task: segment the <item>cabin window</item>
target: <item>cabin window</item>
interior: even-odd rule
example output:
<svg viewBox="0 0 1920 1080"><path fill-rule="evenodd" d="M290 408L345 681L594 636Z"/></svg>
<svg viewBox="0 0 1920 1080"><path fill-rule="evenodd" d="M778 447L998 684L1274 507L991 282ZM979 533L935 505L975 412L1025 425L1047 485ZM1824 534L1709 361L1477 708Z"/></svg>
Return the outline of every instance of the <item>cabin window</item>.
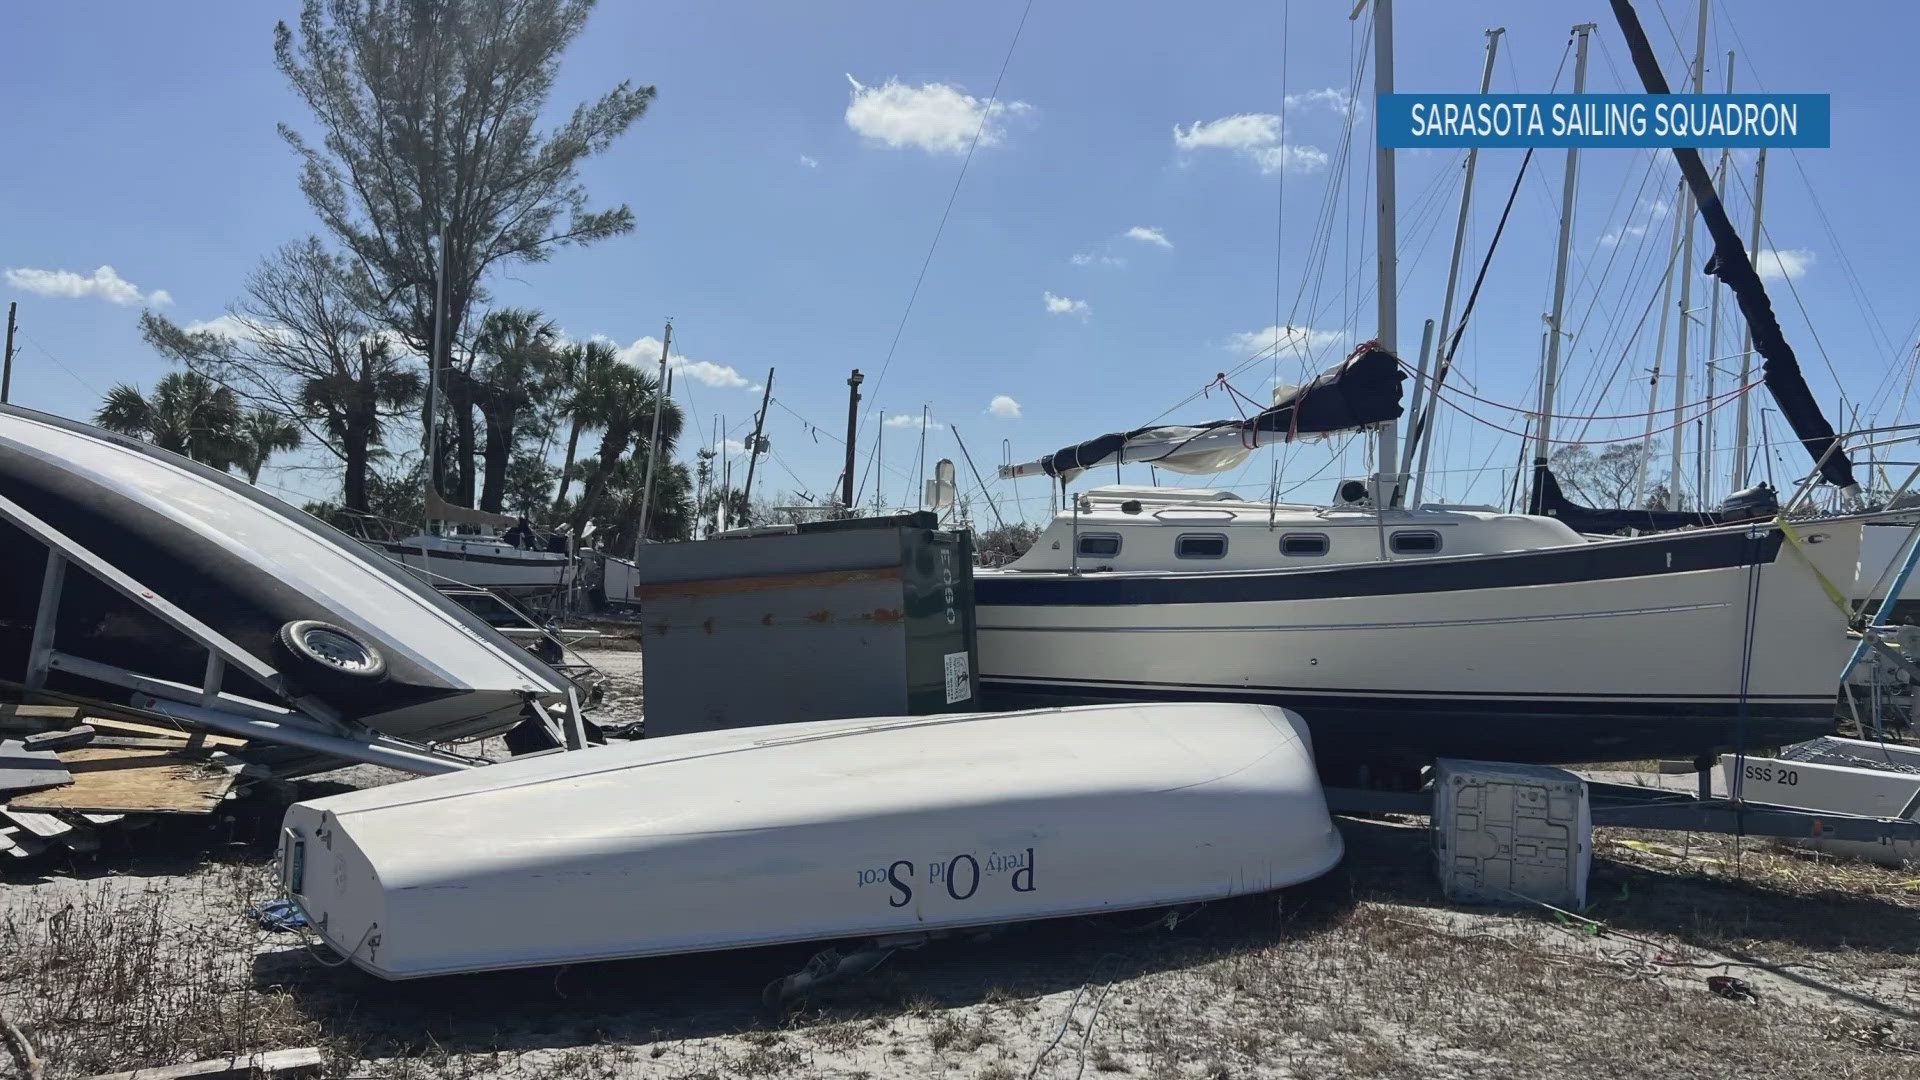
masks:
<svg viewBox="0 0 1920 1080"><path fill-rule="evenodd" d="M1176 540L1176 557L1182 559L1219 559L1225 556L1227 549L1227 538L1224 534L1202 533L1180 534Z"/></svg>
<svg viewBox="0 0 1920 1080"><path fill-rule="evenodd" d="M1329 537L1322 533L1289 533L1282 536L1280 542L1280 551L1283 556L1300 557L1313 557L1326 555L1330 549Z"/></svg>
<svg viewBox="0 0 1920 1080"><path fill-rule="evenodd" d="M1390 539L1391 552L1398 554L1433 554L1441 551L1442 541L1440 533L1430 530L1401 530L1393 533Z"/></svg>
<svg viewBox="0 0 1920 1080"><path fill-rule="evenodd" d="M1080 534L1077 541L1077 554L1084 558L1110 558L1116 556L1121 551L1122 539L1118 534L1104 533Z"/></svg>

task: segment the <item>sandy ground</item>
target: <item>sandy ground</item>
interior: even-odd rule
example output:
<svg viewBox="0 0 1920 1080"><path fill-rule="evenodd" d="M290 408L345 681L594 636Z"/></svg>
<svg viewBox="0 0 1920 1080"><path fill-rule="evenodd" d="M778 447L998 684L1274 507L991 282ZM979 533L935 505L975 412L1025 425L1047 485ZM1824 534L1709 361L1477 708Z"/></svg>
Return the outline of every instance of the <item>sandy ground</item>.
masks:
<svg viewBox="0 0 1920 1080"><path fill-rule="evenodd" d="M1188 910L1039 923L897 953L877 970L774 1013L758 1004L761 987L805 963L810 946L387 984L342 967L292 937L263 932L239 916L246 906L273 898L268 861L281 802L253 797L211 822L181 820L118 834L90 861L0 868L0 1012L26 1028L56 1078L264 1049L320 1044L330 1054L330 1075L378 1077L1046 1077L1498 1077L1560 1073L1629 1077L1909 1077L1920 1075L1920 881L1914 873L1840 862L1748 841L1605 830L1600 836L1586 921L1541 910L1454 907L1437 895L1423 830L1405 822L1344 820L1349 855L1337 871L1301 889ZM592 657L613 680L605 717L631 717L641 691L637 653L596 650ZM358 768L299 783L300 798L395 778ZM1740 977L1759 1001L1731 1001L1707 992L1707 976Z"/></svg>

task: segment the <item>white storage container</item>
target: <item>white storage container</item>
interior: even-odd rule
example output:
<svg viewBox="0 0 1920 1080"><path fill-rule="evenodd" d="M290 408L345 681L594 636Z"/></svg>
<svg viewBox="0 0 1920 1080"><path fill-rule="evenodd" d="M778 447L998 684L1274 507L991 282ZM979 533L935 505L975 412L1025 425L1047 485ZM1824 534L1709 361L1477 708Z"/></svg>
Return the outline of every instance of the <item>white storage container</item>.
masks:
<svg viewBox="0 0 1920 1080"><path fill-rule="evenodd" d="M1592 850L1591 821L1586 784L1577 774L1548 766L1442 758L1436 761L1432 819L1437 867L1445 896L1455 901L1509 903L1528 899L1577 910L1584 906Z"/></svg>

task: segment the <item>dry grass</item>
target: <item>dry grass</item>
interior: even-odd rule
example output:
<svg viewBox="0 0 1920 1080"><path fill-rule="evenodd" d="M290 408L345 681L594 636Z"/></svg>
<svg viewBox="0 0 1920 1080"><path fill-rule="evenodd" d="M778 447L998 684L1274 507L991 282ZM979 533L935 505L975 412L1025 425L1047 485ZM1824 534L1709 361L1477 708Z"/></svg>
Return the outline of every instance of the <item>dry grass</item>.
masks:
<svg viewBox="0 0 1920 1080"><path fill-rule="evenodd" d="M112 854L87 880L58 876L0 887L0 1011L28 1027L57 1079L244 1051L319 1044L331 1051L335 1074L399 1078L900 1076L1037 1077L1435 1077L1571 1073L1651 1080L1693 1075L1876 1080L1920 1076L1920 881L1904 873L1755 842L1605 830L1600 838L1589 912L1607 931L1533 910L1453 908L1438 899L1419 830L1349 822L1349 856L1341 871L1298 891L1209 906L1171 931L1147 914L1030 925L984 941L951 940L900 954L872 976L823 990L796 1012L771 1017L757 1008L757 988L804 962L807 949L774 950L389 984L318 964L286 937L262 935L236 916L270 894L262 847L198 851L167 865ZM1760 1005L1710 995L1705 977L1726 972L1753 982Z"/></svg>

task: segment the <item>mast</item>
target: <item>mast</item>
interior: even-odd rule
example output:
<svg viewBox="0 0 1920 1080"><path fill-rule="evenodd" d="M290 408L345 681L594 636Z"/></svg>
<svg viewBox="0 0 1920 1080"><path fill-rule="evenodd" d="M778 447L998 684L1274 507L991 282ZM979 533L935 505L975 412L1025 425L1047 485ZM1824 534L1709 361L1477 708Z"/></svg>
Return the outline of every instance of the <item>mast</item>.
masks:
<svg viewBox="0 0 1920 1080"><path fill-rule="evenodd" d="M855 445L857 438L858 408L861 397L858 389L863 381L863 374L857 368L852 370L848 380L849 400L847 435L845 442L845 467L842 479L842 504L849 516L855 516L854 496Z"/></svg>
<svg viewBox="0 0 1920 1080"><path fill-rule="evenodd" d="M446 260L445 228L443 224L438 233L438 258L436 264L433 336L429 361L429 376L425 414L423 451L426 461L426 480L429 489L438 494L438 459L436 443L436 433L440 369L442 364L444 323Z"/></svg>
<svg viewBox="0 0 1920 1080"><path fill-rule="evenodd" d="M1741 395L1737 403L1736 426L1736 449L1732 475L1733 490L1741 490L1748 486L1748 477L1750 406L1746 395ZM1759 251L1767 155L1767 148L1761 147L1756 158L1751 236L1748 251L1756 258ZM1750 383L1753 352L1753 333L1750 325L1745 333L1741 369L1741 386Z"/></svg>
<svg viewBox="0 0 1920 1080"><path fill-rule="evenodd" d="M1689 194L1683 206L1684 235L1678 317L1676 366L1674 379L1673 418L1669 478L1669 497L1673 508L1678 509L1681 503L1681 461L1685 436L1683 412L1686 401L1688 374L1687 370L1692 269L1694 257L1693 199ZM1692 93L1697 95L1703 92L1704 61L1709 7L1708 0L1699 0L1697 26L1697 46L1692 71Z"/></svg>
<svg viewBox="0 0 1920 1080"><path fill-rule="evenodd" d="M1470 208L1478 151L1478 146L1469 148L1442 313L1438 326L1438 340L1443 354L1446 348ZM1428 386L1417 429L1413 431L1408 453L1412 459L1416 459L1410 505L1418 507L1422 497L1439 389L1446 373L1447 358L1443 355ZM1489 93L1500 38L1505 28L1493 28L1486 31L1486 53L1480 90L1483 96Z"/></svg>
<svg viewBox="0 0 1920 1080"><path fill-rule="evenodd" d="M668 361L671 341L672 325L670 317L666 323L662 343L651 428L648 442L649 450L646 470L644 476L639 525L634 542L634 559L638 561L640 548L648 531L655 472L661 444L659 431L664 400L667 395Z"/></svg>
<svg viewBox="0 0 1920 1080"><path fill-rule="evenodd" d="M1397 337L1397 287L1395 150L1377 145L1376 183L1377 207L1377 271L1378 327L1376 338L1383 351L1395 353ZM1398 428L1388 421L1378 426L1377 447L1378 471L1374 480L1374 505L1382 511L1398 502L1400 479L1398 473L1399 441ZM1393 93L1393 55L1392 0L1374 0L1375 88L1377 99Z"/></svg>
<svg viewBox="0 0 1920 1080"><path fill-rule="evenodd" d="M1710 404L1716 395L1718 363L1721 358L1718 353L1718 329L1722 295L1716 287L1712 292L1711 310L1705 358L1706 376L1706 398ZM1704 415L1704 441L1698 470L1700 495L1703 506L1711 503L1711 485L1713 481L1713 457L1716 447L1716 419L1710 411ZM1726 175L1731 148L1723 148L1716 171L1714 183L1715 189L1724 198ZM1726 93L1730 95L1733 89L1734 52L1730 50L1727 55Z"/></svg>
<svg viewBox="0 0 1920 1080"><path fill-rule="evenodd" d="M1663 279L1663 289L1653 362L1649 382L1645 432L1641 441L1642 451L1636 464L1633 496L1643 507L1647 505L1647 483L1653 446L1653 435L1658 408L1659 381L1671 306L1673 275L1681 243L1681 231L1684 219L1679 209L1685 194L1684 178L1678 185L1671 210L1673 221L1673 237Z"/></svg>
<svg viewBox="0 0 1920 1080"><path fill-rule="evenodd" d="M1554 406L1561 344L1564 336L1562 329L1574 199L1577 183L1579 149L1570 146L1567 151L1557 246L1552 311L1548 319L1546 358L1542 374L1539 415L1533 468L1537 478L1546 471L1551 451L1552 413ZM1571 28L1576 37L1576 59L1572 92L1576 95L1584 93L1589 37L1596 24L1584 23ZM1540 498L1543 485L1535 480L1529 512L1541 513Z"/></svg>
<svg viewBox="0 0 1920 1080"><path fill-rule="evenodd" d="M770 400L771 387L775 369L771 367L763 390L763 400L755 419L752 440L748 448L749 457L745 482L742 493L743 501L749 500L762 440L762 434L767 410Z"/></svg>

